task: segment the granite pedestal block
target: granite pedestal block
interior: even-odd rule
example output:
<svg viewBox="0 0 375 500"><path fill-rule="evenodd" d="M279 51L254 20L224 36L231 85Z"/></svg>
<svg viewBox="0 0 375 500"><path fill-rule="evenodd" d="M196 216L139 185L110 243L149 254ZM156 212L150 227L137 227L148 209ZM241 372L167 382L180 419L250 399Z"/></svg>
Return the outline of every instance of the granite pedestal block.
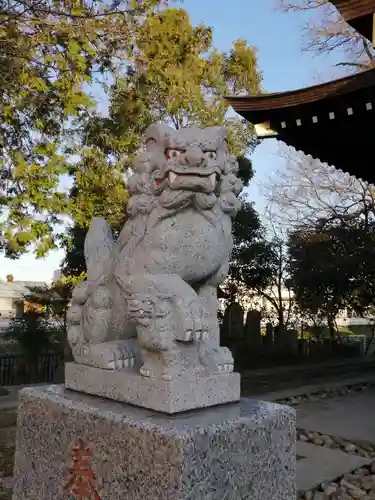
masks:
<svg viewBox="0 0 375 500"><path fill-rule="evenodd" d="M240 373L214 373L208 376L192 372L183 377L177 377L170 381L145 377L138 373L119 370L107 370L72 362L65 365L65 384L66 388L127 403L134 405L159 411L165 413L171 414L198 408L208 407L220 404L239 401L240 397Z"/></svg>
<svg viewBox="0 0 375 500"><path fill-rule="evenodd" d="M290 407L244 399L237 403L170 416L97 397L72 392L61 386L26 388L20 392L15 462L13 500L71 500L80 498L103 500L294 500L296 496L296 454L295 411Z"/></svg>

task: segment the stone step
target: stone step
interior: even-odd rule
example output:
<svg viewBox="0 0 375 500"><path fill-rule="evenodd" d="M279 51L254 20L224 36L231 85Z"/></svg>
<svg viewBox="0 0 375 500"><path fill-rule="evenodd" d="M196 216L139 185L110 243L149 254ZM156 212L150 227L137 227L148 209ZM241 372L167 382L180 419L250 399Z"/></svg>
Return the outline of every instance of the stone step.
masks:
<svg viewBox="0 0 375 500"><path fill-rule="evenodd" d="M351 472L355 469L371 463L371 459L367 459L353 455L348 454L338 450L334 450L303 442L297 442L297 491L307 491L313 489L322 483L332 481L345 474Z"/></svg>

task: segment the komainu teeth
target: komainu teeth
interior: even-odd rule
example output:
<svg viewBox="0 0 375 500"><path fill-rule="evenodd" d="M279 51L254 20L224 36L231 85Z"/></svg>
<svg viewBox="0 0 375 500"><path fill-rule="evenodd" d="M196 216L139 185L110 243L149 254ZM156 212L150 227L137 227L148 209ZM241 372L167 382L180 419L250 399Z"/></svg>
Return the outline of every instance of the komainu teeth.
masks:
<svg viewBox="0 0 375 500"><path fill-rule="evenodd" d="M175 181L177 177L177 175L175 173L171 172L169 172L169 180L170 184L173 184Z"/></svg>
<svg viewBox="0 0 375 500"><path fill-rule="evenodd" d="M215 188L216 184L216 173L214 173L209 176L210 182L211 185L213 189Z"/></svg>

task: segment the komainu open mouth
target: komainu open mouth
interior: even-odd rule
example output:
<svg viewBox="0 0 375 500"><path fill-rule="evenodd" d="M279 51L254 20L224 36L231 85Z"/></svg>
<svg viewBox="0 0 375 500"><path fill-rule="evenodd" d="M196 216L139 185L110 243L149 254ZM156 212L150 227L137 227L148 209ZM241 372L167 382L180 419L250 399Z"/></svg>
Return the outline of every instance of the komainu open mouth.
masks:
<svg viewBox="0 0 375 500"><path fill-rule="evenodd" d="M194 177L204 179L208 179L211 187L214 189L216 185L218 178L218 177L217 173L206 174L194 172L185 172L187 173L176 172L170 171L168 175L168 179L171 186L177 181L177 179L185 177Z"/></svg>

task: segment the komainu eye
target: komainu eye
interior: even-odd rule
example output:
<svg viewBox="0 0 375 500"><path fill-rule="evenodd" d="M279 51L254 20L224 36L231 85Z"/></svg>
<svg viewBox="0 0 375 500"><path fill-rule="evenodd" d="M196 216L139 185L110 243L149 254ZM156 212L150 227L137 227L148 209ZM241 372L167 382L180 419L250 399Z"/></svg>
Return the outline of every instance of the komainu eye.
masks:
<svg viewBox="0 0 375 500"><path fill-rule="evenodd" d="M209 151L205 153L205 158L209 160L216 160L217 154L216 156L216 152L212 151Z"/></svg>
<svg viewBox="0 0 375 500"><path fill-rule="evenodd" d="M179 150L173 149L168 149L165 151L165 155L167 159L177 159L180 155L181 152Z"/></svg>

